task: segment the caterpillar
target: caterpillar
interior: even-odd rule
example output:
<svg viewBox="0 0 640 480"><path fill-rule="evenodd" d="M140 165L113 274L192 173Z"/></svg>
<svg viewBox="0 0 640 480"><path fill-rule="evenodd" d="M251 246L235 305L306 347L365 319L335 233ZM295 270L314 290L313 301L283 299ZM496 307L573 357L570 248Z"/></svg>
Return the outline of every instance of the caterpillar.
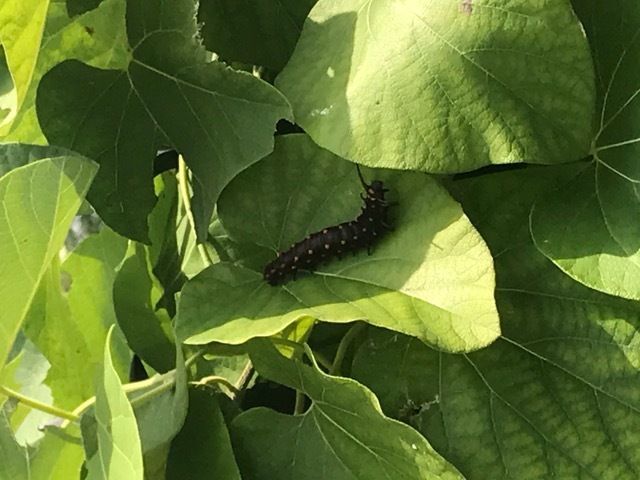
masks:
<svg viewBox="0 0 640 480"><path fill-rule="evenodd" d="M374 243L393 227L388 223L388 208L392 205L384 198L387 190L379 179L367 185L358 167L358 175L365 192L361 197L364 202L360 213L354 220L327 227L309 235L304 239L292 245L288 250L278 253L276 258L264 267L263 277L266 282L273 286L282 284L291 279L295 280L297 272L301 270L312 271L319 265L330 260L335 256L339 257L348 252L355 252L366 247L369 255Z"/></svg>

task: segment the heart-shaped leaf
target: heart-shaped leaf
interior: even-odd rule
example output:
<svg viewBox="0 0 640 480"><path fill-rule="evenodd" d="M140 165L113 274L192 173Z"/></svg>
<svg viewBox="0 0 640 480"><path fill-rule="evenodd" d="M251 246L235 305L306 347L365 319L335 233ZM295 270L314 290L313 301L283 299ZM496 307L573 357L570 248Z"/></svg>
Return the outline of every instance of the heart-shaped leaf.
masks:
<svg viewBox="0 0 640 480"><path fill-rule="evenodd" d="M441 172L468 171L487 164L522 162L553 163L577 160L588 152L592 126L594 89L593 70L587 42L568 0L516 0L452 1L394 0L320 0L310 13L293 56L275 83L292 103L297 123L321 146L345 158L373 166Z"/></svg>
<svg viewBox="0 0 640 480"><path fill-rule="evenodd" d="M253 337L273 335L305 315L331 322L347 322L363 318L370 323L409 334L440 348L455 351L476 349L491 343L500 332L493 296L494 280L491 257L484 243L456 203L437 182L424 174L381 171L364 171L369 180L382 179L391 190L390 199L399 203L392 210L394 229L375 246L370 257L364 252L321 266L313 274L276 288L264 282L261 272L228 263L218 263L190 280L183 288L176 327L178 336L189 344L215 342L239 344ZM219 203L219 215L232 237L276 250L286 249L290 243L324 227L355 217L361 202L359 196L362 192L355 166L314 145L304 134L278 137L275 152L257 165L239 175L225 191Z"/></svg>
<svg viewBox="0 0 640 480"><path fill-rule="evenodd" d="M640 4L619 0L604 2L596 0L574 1L578 14L584 23L591 46L597 70L599 126L592 143L592 161L579 171L571 181L537 203L531 214L531 228L537 247L571 277L597 290L627 298L640 300L640 145L640 125L637 120L640 110L640 74L636 66L640 60Z"/></svg>
<svg viewBox="0 0 640 480"><path fill-rule="evenodd" d="M251 346L251 358L258 372L265 377L298 390L311 398L312 404L303 415L290 416L264 408L251 409L237 416L231 424L232 439L243 478L250 479L278 478L283 480L360 479L364 480L391 479L458 479L462 478L453 466L446 463L419 434L409 427L384 416L374 395L364 387L351 379L326 375L315 366L308 366L299 361L291 361L280 355L274 347L264 340L255 340Z"/></svg>
<svg viewBox="0 0 640 480"><path fill-rule="evenodd" d="M423 433L439 453L456 465L468 479L594 478L636 479L640 470L639 442L637 432L640 427L640 344L640 304L593 291L570 279L534 248L528 232L527 214L533 201L572 176L572 168L559 169L554 167L496 174L454 183L455 193L494 253L497 279L496 296L503 332L502 337L486 349L461 356L434 351L415 339L385 332L373 332L357 352L352 371L355 378L374 389L388 415L408 421Z"/></svg>
<svg viewBox="0 0 640 480"><path fill-rule="evenodd" d="M273 132L278 119L290 116L290 109L286 100L277 90L247 73L235 71L218 62L208 62L210 56L198 42L194 2L183 0L172 3L172 8L163 8L163 1L128 0L127 5L127 31L131 57L127 66L117 70L100 70L76 61L66 61L53 68L40 82L37 100L38 118L48 141L80 152L100 163L101 168L88 197L103 219L116 231L135 240L149 243L147 218L155 202L152 178L152 166L158 145L168 143L182 154L193 173L193 207L199 241L204 241L215 202L222 188L239 172L271 151L273 147Z"/></svg>

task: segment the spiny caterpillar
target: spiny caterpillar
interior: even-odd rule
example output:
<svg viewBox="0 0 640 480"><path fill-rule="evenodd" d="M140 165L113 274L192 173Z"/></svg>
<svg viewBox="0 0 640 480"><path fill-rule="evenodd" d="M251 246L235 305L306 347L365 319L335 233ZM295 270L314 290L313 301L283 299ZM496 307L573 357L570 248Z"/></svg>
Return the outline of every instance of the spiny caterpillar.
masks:
<svg viewBox="0 0 640 480"><path fill-rule="evenodd" d="M366 193L360 196L364 202L360 215L354 220L342 223L338 225L324 228L320 231L308 235L305 239L294 244L286 251L278 253L278 257L264 267L263 279L273 286L285 283L291 278L295 280L297 272L301 270L311 271L321 264L335 256L339 257L348 252L355 252L365 247L370 255L372 246L383 234L392 229L388 222L387 212L391 204L385 200L385 193L389 190L384 188L382 181L376 180L367 185L358 167L358 175Z"/></svg>

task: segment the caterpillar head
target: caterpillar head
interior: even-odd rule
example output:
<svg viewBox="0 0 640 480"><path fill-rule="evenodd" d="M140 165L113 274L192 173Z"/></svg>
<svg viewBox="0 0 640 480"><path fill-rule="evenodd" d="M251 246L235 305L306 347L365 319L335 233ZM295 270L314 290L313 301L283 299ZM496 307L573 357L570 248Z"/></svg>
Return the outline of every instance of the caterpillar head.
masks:
<svg viewBox="0 0 640 480"><path fill-rule="evenodd" d="M385 200L385 193L389 190L384 187L383 182L379 180L375 180L366 187L367 197L372 200Z"/></svg>

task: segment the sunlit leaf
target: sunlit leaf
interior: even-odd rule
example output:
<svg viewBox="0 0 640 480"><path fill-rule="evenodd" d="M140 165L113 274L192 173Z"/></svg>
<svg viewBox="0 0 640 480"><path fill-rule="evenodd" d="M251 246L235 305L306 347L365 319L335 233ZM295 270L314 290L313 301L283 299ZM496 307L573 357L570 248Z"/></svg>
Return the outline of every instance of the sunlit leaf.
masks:
<svg viewBox="0 0 640 480"><path fill-rule="evenodd" d="M96 165L78 157L60 157L49 160L42 160L11 171L0 179L0 201L4 208L0 216L0 299L4 306L0 312L0 365L4 365L10 349L30 306L41 278L62 245L70 222L78 209L96 171Z"/></svg>
<svg viewBox="0 0 640 480"><path fill-rule="evenodd" d="M640 59L640 6L635 2L587 0L575 0L574 4L589 37L597 71L598 111L598 128L593 138L591 153L593 157L569 182L536 203L531 215L531 228L537 247L571 277L592 288L611 294L640 301L640 170L640 125L637 120L640 113L640 75L636 67Z"/></svg>
<svg viewBox="0 0 640 480"><path fill-rule="evenodd" d="M486 247L460 208L436 182L425 175L367 170L367 177L383 179L391 190L391 200L399 202L392 212L394 229L375 246L371 257L364 252L323 265L313 273L281 287L270 286L262 277L262 272L228 263L218 263L190 280L183 288L176 327L180 338L195 344L217 341L237 344L253 337L273 335L302 317L311 316L324 321L344 323L364 318L370 323L413 335L440 348L457 351L475 349L491 343L500 332L493 297L494 280L491 258ZM233 238L277 251L312 232L355 216L361 204L359 196L362 191L354 166L317 147L303 135L280 137L274 154L236 178L225 191L219 203L219 215Z"/></svg>
<svg viewBox="0 0 640 480"><path fill-rule="evenodd" d="M310 13L293 56L276 81L293 106L296 121L321 146L345 158L370 166L442 172L470 171L483 165L520 162L555 163L580 159L588 152L592 127L594 90L593 69L585 37L568 0L484 0L437 1L409 0L320 0Z"/></svg>
<svg viewBox="0 0 640 480"><path fill-rule="evenodd" d="M435 351L408 337L376 331L363 343L353 365L352 374L379 395L385 413L408 422L420 430L440 454L457 466L467 479L577 478L635 479L640 471L639 439L640 417L640 344L640 304L600 293L572 281L535 249L529 236L527 214L532 203L571 176L572 167L560 169L553 167L503 173L455 182L452 188L475 225L485 237L496 259L496 299L501 318L502 337L486 349L463 355L452 355Z"/></svg>
<svg viewBox="0 0 640 480"><path fill-rule="evenodd" d="M107 337L104 352L104 369L101 380L97 386L95 417L97 424L97 441L98 453L87 461L88 480L100 479L117 480L121 479L142 480L144 476L143 471L141 444L133 409L123 389L119 378L112 365L110 347L112 329Z"/></svg>

